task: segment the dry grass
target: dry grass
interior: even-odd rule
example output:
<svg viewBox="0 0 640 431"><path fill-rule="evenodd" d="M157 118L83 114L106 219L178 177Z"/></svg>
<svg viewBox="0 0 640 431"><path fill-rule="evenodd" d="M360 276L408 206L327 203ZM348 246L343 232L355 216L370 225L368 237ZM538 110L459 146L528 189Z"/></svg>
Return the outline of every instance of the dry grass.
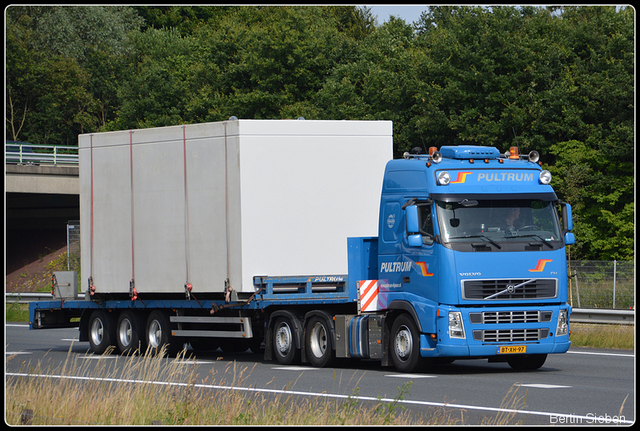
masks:
<svg viewBox="0 0 640 431"><path fill-rule="evenodd" d="M418 415L403 408L401 402L411 385L400 387L398 395L392 402L377 401L361 402L357 396L357 386L348 398L339 400L322 397L305 397L282 391L261 392L241 389L247 388L246 379L251 372L232 363L232 382L217 382L213 373L203 378L197 375L195 366L178 359L166 365L166 360L148 355L87 360L77 355L69 354L65 363L55 369L42 362L23 372L24 376L8 376L6 383L6 421L10 424L20 424L23 409L33 410L32 425L146 425L157 423L168 425L418 425L456 424L460 422L442 409L433 409L428 416Z"/></svg>
<svg viewBox="0 0 640 431"><path fill-rule="evenodd" d="M597 348L628 349L633 350L635 341L635 325L608 325L582 324L572 323L570 339L573 347L592 347Z"/></svg>

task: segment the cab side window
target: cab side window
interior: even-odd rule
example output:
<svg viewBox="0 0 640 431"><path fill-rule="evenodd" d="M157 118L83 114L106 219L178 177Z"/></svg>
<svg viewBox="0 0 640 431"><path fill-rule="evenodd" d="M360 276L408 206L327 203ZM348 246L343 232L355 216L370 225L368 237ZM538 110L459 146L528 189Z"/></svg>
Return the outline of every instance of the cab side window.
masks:
<svg viewBox="0 0 640 431"><path fill-rule="evenodd" d="M420 233L428 235L432 237L434 236L433 222L432 218L431 207L427 205L419 206L420 224Z"/></svg>

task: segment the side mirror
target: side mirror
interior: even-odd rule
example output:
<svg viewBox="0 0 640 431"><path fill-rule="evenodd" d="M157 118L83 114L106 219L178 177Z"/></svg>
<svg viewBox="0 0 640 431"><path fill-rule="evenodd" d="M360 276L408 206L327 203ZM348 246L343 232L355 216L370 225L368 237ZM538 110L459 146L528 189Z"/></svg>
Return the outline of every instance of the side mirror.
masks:
<svg viewBox="0 0 640 431"><path fill-rule="evenodd" d="M571 205L567 203L562 203L562 209L563 227L566 231L570 231L573 230L572 212Z"/></svg>
<svg viewBox="0 0 640 431"><path fill-rule="evenodd" d="M566 232L564 236L565 245L570 245L575 244L575 236L573 233L569 232Z"/></svg>
<svg viewBox="0 0 640 431"><path fill-rule="evenodd" d="M419 220L418 207L415 205L411 205L406 208L406 212L407 232L410 233L419 233Z"/></svg>
<svg viewBox="0 0 640 431"><path fill-rule="evenodd" d="M419 220L418 207L415 205L411 205L406 207L406 211L407 237L409 246L414 247L420 247L423 245L423 241L422 236L419 232Z"/></svg>

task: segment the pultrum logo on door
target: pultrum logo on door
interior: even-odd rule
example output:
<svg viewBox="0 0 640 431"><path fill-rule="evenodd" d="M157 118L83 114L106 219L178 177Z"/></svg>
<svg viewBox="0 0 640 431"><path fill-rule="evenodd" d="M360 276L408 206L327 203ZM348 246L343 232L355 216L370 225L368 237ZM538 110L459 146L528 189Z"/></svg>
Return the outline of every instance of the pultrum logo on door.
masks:
<svg viewBox="0 0 640 431"><path fill-rule="evenodd" d="M429 273L428 268L426 262L416 262L416 265L419 267L422 274L422 276L431 276L435 275L433 273Z"/></svg>
<svg viewBox="0 0 640 431"><path fill-rule="evenodd" d="M539 259L537 264L535 268L531 269L529 269L529 272L543 272L546 264L553 261L551 260L553 259Z"/></svg>
<svg viewBox="0 0 640 431"><path fill-rule="evenodd" d="M455 181L451 181L450 184L460 184L465 183L467 175L469 175L473 173L474 172L458 172L457 176Z"/></svg>

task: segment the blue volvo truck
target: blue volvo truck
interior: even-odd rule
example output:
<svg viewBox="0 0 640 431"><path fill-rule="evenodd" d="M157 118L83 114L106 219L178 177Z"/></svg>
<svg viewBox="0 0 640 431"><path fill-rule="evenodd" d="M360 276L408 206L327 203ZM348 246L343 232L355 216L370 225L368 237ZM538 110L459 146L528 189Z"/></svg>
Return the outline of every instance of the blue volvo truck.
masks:
<svg viewBox="0 0 640 431"><path fill-rule="evenodd" d="M412 153L386 163L379 202L378 236L344 238L348 272L304 275L253 274L252 292L234 290L227 279L224 291L214 294L199 294L186 282L183 295L140 293L132 277L128 295L100 292L89 273L84 299L58 297L60 281L53 282L54 300L30 303L30 328L79 327L79 341L88 341L92 351L99 354L113 350L125 354L166 351L172 355L189 346L197 353L215 350L261 352L266 360L275 360L282 364L308 363L317 367L330 366L336 358L357 358L375 360L404 372L426 371L430 363L485 358L492 362L505 362L515 369L531 370L541 368L549 354L566 352L570 347L566 246L573 243L571 205L560 201L550 184L551 174L541 168L536 151L521 156L515 146L503 153L491 146L446 146L430 149L428 154ZM81 221L93 228L94 219ZM322 241L321 237L302 241Z"/></svg>

